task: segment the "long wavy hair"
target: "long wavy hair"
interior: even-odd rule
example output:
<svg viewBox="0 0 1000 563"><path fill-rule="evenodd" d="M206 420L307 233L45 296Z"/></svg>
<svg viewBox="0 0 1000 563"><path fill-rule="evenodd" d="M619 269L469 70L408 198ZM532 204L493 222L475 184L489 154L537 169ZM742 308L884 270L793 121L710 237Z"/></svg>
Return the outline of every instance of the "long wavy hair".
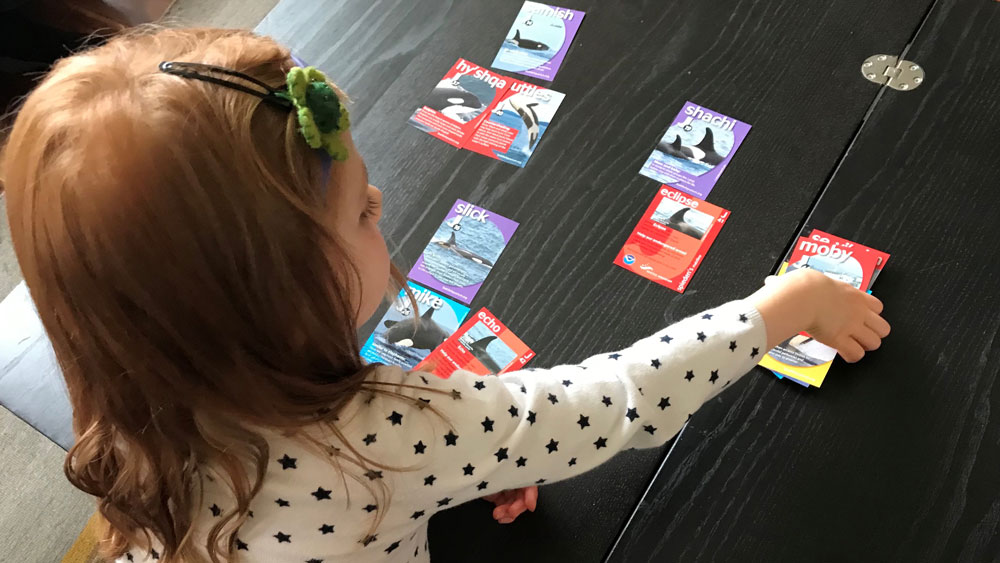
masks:
<svg viewBox="0 0 1000 563"><path fill-rule="evenodd" d="M347 290L360 279L342 242L326 223L323 164L296 131L294 116L245 93L160 73L157 65L164 60L193 61L229 67L271 84L281 84L292 63L289 51L271 40L242 30L145 30L113 39L104 45L61 60L22 105L0 160L13 241L18 260L63 372L72 404L76 442L66 458L65 471L72 484L97 498L99 511L108 523L103 553L117 558L131 545L161 544L165 561L191 561L231 559L235 536L264 477L269 456L267 441L254 428L267 427L293 435L306 425L321 423L342 439L333 423L339 409L361 391L403 395L365 380L372 368L360 361L354 308ZM192 546L192 527L202 476L199 468L210 460L232 490L237 507L210 530L207 546ZM350 447L328 452L334 464L379 465Z"/></svg>

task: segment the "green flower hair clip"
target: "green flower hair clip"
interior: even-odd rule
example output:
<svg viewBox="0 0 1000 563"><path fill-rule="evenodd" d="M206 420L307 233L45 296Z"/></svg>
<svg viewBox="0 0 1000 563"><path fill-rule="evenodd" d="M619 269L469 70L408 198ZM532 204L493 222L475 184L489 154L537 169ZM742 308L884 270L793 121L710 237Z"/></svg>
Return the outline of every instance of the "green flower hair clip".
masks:
<svg viewBox="0 0 1000 563"><path fill-rule="evenodd" d="M162 72L215 84L258 96L265 102L286 109L294 109L301 133L311 148L324 150L334 160L342 161L348 158L348 150L340 135L350 128L349 112L341 102L337 93L320 70L310 66L305 67L295 66L287 73L285 85L276 89L248 75L227 68L199 63L165 61L160 63L159 68ZM218 74L239 78L262 89L258 90L244 84L211 75Z"/></svg>
<svg viewBox="0 0 1000 563"><path fill-rule="evenodd" d="M348 151L341 137L341 133L348 130L350 126L349 114L323 72L311 66L303 68L295 66L287 74L287 92L277 92L276 95L287 100L293 104L297 117L301 133L310 147L318 149L322 148L335 160L341 161L347 159Z"/></svg>

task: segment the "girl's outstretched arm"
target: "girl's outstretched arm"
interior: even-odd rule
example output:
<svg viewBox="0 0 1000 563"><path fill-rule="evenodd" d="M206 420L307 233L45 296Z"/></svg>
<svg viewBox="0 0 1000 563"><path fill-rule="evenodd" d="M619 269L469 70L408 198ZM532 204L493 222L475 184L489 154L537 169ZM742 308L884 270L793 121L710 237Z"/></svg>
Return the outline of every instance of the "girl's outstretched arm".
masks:
<svg viewBox="0 0 1000 563"><path fill-rule="evenodd" d="M415 395L426 398L444 417L401 440L427 445L418 455L408 447L390 447L402 456L393 462L421 463L420 469L396 476L414 483L397 488L396 500L421 507L426 514L499 491L568 478L598 466L623 449L657 447L672 438L699 407L757 364L768 348L803 330L853 356L855 349L874 349L889 328L879 315L882 306L875 298L814 272L778 278L747 299L732 302L685 319L622 350L594 355L579 364L524 370L492 378L459 371L445 381L430 375L383 368L380 380L413 383L416 377L440 392L430 395L414 389ZM375 419L391 416L374 413Z"/></svg>

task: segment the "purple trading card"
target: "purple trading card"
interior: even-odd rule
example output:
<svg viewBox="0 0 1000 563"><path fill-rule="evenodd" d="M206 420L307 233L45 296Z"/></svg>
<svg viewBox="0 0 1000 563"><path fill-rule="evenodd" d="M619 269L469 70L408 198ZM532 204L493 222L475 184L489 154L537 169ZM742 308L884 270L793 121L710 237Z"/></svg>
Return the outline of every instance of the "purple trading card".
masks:
<svg viewBox="0 0 1000 563"><path fill-rule="evenodd" d="M517 228L518 223L462 200L457 200L410 272L408 278L467 304L473 299Z"/></svg>
<svg viewBox="0 0 1000 563"><path fill-rule="evenodd" d="M553 79L561 64L586 13L584 12L529 1L525 1L492 64L494 68L514 72L548 81Z"/></svg>
<svg viewBox="0 0 1000 563"><path fill-rule="evenodd" d="M687 101L640 170L641 174L701 199L706 199L708 195L751 128L748 124Z"/></svg>

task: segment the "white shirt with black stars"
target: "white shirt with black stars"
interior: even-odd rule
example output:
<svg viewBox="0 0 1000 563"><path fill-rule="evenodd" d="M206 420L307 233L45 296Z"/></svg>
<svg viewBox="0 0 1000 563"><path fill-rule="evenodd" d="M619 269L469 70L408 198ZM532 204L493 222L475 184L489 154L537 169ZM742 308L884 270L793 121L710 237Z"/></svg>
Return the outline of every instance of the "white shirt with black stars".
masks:
<svg viewBox="0 0 1000 563"><path fill-rule="evenodd" d="M268 433L271 458L261 490L251 503L251 516L238 532L237 561L259 563L289 562L304 563L428 561L427 521L434 513L498 491L566 479L594 468L624 449L658 447L673 437L700 406L753 367L765 351L766 331L758 311L744 301L735 301L681 321L618 352L597 354L578 365L565 365L547 369L526 369L496 377L457 372L448 379L392 367L377 368L371 380L419 385L422 389L388 386L391 390L420 399L419 404L379 394L360 393L338 416L337 426L351 445L367 457L401 470L372 467L368 472L345 464L346 478L336 470L327 456L296 440ZM199 542L216 519L235 506L223 488L208 482L196 526ZM132 550L117 561L154 561L153 554ZM369 490L383 485L390 492L388 503L380 501ZM345 451L345 444L317 435L324 442ZM371 524L378 514L383 519L370 535ZM431 404L442 417L416 405Z"/></svg>

